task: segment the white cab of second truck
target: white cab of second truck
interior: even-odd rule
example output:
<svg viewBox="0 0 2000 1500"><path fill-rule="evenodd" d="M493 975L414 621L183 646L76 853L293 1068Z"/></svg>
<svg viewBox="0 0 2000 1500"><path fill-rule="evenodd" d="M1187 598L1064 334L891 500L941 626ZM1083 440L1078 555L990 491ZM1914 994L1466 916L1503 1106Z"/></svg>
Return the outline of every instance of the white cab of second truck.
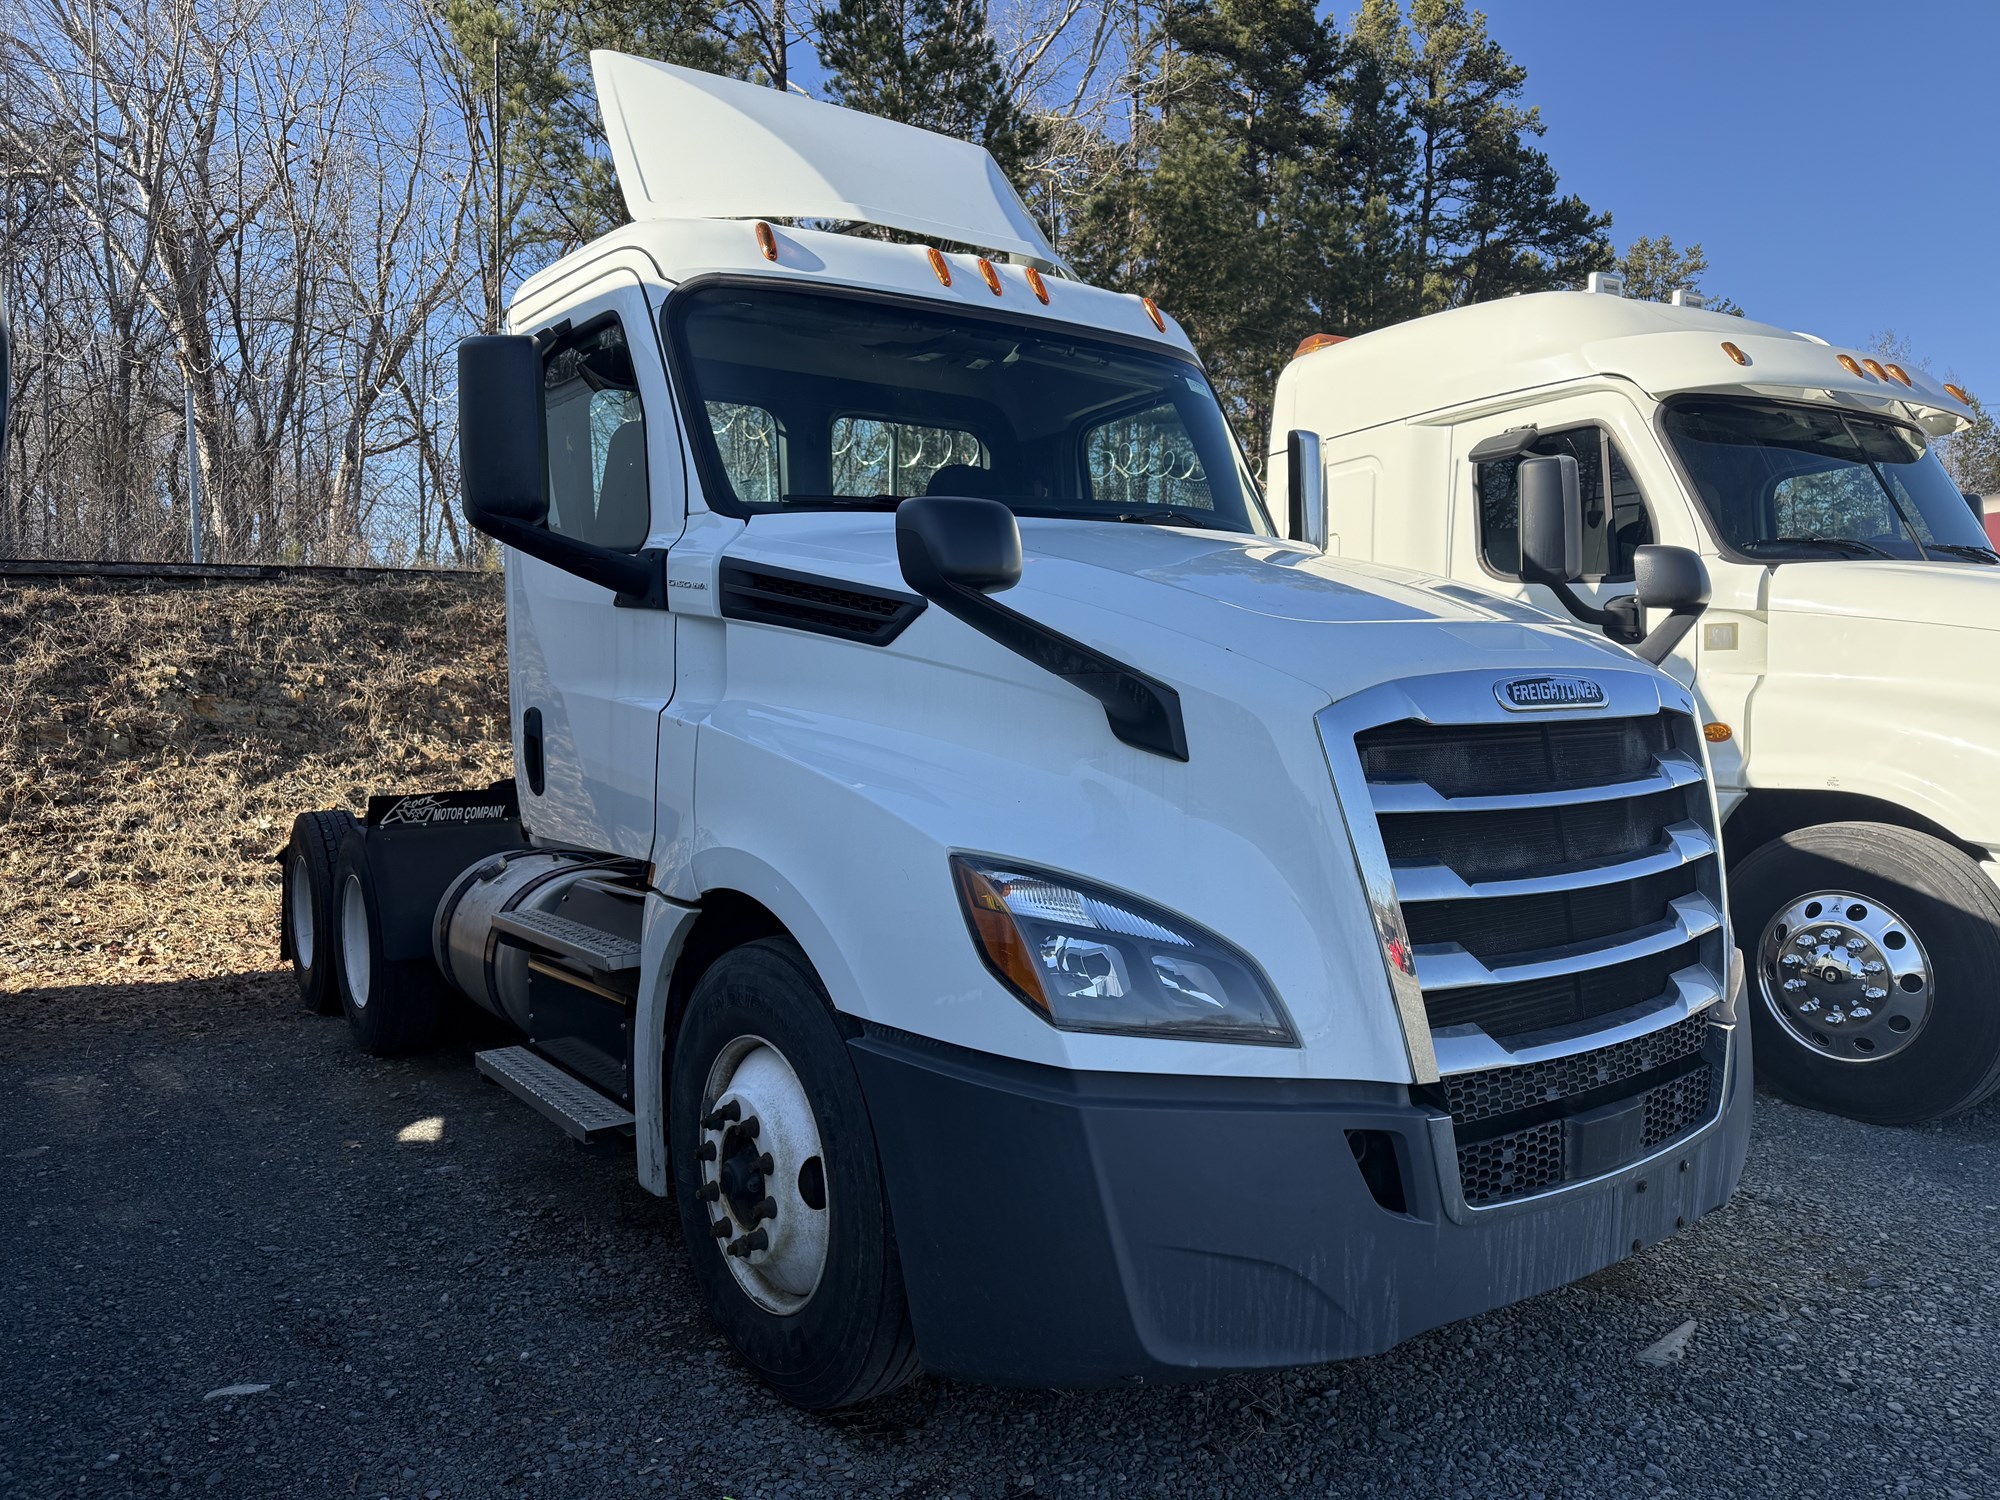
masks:
<svg viewBox="0 0 2000 1500"><path fill-rule="evenodd" d="M977 1379L1062 1384L1160 1378L1344 1358L1589 1274L1715 1209L1736 1184L1748 1140L1749 1060L1701 722L1686 688L1593 634L1476 591L1442 589L1279 537L1188 340L1152 303L1071 278L982 149L791 96L614 54L593 63L630 223L530 279L511 304L508 333L460 349L462 478L469 518L504 543L515 777L493 788L377 797L365 822L302 814L285 863L285 941L308 1005L341 1010L370 1051L420 1046L466 997L520 1033L479 1068L580 1138L628 1143L640 1182L672 1199L709 1310L743 1360L792 1401L823 1407L879 1394L920 1366ZM1321 502L1304 465L1296 507Z"/></svg>
<svg viewBox="0 0 2000 1500"><path fill-rule="evenodd" d="M1927 445L1970 421L1965 392L1890 361L1675 299L1670 305L1627 299L1615 279L1595 278L1592 290L1540 294L1448 311L1350 339L1309 338L1277 384L1273 423L1321 437L1330 549L1337 557L1399 565L1587 619L1629 643L1642 623L1631 606L1639 547L1668 542L1700 553L1710 586L1708 608L1664 663L1699 696L1724 816L1736 934L1747 959L1760 1077L1799 1102L1873 1121L1910 1123L1966 1109L2000 1086L2000 564L1977 497L1960 494ZM1516 471L1527 456L1558 456L1576 477L1570 562L1541 583Z"/></svg>

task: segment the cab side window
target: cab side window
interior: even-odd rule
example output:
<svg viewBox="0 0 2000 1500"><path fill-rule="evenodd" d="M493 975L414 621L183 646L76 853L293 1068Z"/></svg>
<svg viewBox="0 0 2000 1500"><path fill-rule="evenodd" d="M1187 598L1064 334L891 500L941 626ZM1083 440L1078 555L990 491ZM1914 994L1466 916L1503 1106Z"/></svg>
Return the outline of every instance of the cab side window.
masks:
<svg viewBox="0 0 2000 1500"><path fill-rule="evenodd" d="M634 551L645 543L650 517L644 418L629 346L617 321L610 318L556 344L544 361L544 394L548 460L549 529L599 546Z"/></svg>
<svg viewBox="0 0 2000 1500"><path fill-rule="evenodd" d="M1627 581L1633 577L1635 550L1654 541L1653 526L1637 484L1610 435L1597 427L1585 427L1541 435L1523 456L1568 455L1577 461L1583 513L1583 577L1600 581ZM1520 576L1517 474L1520 458L1479 465L1477 480L1479 540L1483 558L1493 571L1512 577Z"/></svg>

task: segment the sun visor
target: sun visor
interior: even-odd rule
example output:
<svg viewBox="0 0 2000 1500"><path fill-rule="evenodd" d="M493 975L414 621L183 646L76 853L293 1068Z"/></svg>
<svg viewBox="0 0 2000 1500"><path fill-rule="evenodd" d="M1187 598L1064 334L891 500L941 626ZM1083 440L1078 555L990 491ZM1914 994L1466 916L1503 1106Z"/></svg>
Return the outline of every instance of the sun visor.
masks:
<svg viewBox="0 0 2000 1500"><path fill-rule="evenodd" d="M596 50L590 55L597 96L622 195L633 220L728 218L817 219L868 223L931 239L1005 253L1046 270L1062 264L989 153L982 147L915 127L732 79L613 52Z"/></svg>

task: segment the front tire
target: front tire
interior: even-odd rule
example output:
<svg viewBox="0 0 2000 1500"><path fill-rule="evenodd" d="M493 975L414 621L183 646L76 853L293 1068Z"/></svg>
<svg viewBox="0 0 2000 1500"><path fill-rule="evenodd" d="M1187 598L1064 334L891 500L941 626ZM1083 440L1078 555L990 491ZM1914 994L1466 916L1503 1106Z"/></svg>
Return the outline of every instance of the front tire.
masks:
<svg viewBox="0 0 2000 1500"><path fill-rule="evenodd" d="M2000 1087L2000 997L1993 988L2000 966L2000 891L1964 852L1927 834L1883 823L1836 823L1800 829L1762 845L1730 872L1731 903L1736 932L1748 959L1758 1081L1794 1103L1872 1123L1907 1126L1968 1110Z"/></svg>
<svg viewBox="0 0 2000 1500"><path fill-rule="evenodd" d="M904 1288L872 1131L859 1083L828 998L802 952L790 940L765 938L719 957L697 984L681 1023L669 1066L669 1137L676 1199L684 1236L711 1315L745 1362L784 1399L807 1409L827 1409L870 1399L902 1385L918 1368Z"/></svg>
<svg viewBox="0 0 2000 1500"><path fill-rule="evenodd" d="M372 1056L396 1056L422 1050L438 1039L448 1007L448 990L430 957L394 961L386 958L378 890L370 866L364 830L358 826L344 839L335 869L335 961L340 1002L359 1048Z"/></svg>
<svg viewBox="0 0 2000 1500"><path fill-rule="evenodd" d="M311 1014L332 1015L341 1010L334 937L337 917L335 871L342 839L358 824L351 814L343 810L324 810L298 814L283 854L280 906L284 955L292 961L302 1007Z"/></svg>

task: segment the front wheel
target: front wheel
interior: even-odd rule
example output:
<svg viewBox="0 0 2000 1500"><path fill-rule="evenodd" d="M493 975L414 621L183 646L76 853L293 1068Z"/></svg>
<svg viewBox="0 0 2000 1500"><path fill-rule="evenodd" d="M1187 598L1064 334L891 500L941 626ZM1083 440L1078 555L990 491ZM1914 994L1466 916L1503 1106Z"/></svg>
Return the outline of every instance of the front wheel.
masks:
<svg viewBox="0 0 2000 1500"><path fill-rule="evenodd" d="M873 1135L858 1081L829 1001L803 953L788 940L767 938L720 957L697 984L675 1040L669 1071L669 1130L675 1194L685 1240L711 1314L734 1349L768 1385L797 1406L822 1410L885 1395L916 1373L914 1341Z"/></svg>
<svg viewBox="0 0 2000 1500"><path fill-rule="evenodd" d="M2000 891L1961 850L1916 830L1874 823L1836 823L1797 830L1759 847L1731 872L1732 916L1752 965L1751 1009L1759 1080L1793 1102L1872 1123L1914 1124L1962 1112L2000 1088L2000 996L1993 987L2000 970Z"/></svg>

